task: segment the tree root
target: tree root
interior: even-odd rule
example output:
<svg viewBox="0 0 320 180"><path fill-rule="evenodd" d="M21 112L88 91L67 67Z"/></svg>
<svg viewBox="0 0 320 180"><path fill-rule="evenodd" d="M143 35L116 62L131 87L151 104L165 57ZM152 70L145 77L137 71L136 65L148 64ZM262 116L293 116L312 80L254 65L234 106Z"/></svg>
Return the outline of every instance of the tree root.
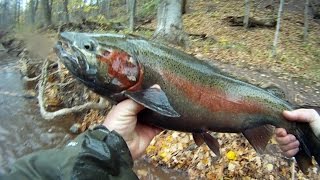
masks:
<svg viewBox="0 0 320 180"><path fill-rule="evenodd" d="M38 86L38 94L37 98L39 103L41 116L45 119L47 120L51 120L56 118L62 116L72 113L81 112L84 110L91 109L97 109L101 110L110 107L110 104L106 102L105 98L100 98L99 102L98 103L94 102L88 102L84 104L76 106L69 108L64 108L53 112L49 112L45 110L44 93L46 88L47 80L48 73L47 72L49 66L49 62L47 58L43 65L41 75Z"/></svg>
<svg viewBox="0 0 320 180"><path fill-rule="evenodd" d="M40 74L37 76L32 78L26 77L28 76L23 76L23 80L27 82L30 82L38 80L40 78L41 74Z"/></svg>

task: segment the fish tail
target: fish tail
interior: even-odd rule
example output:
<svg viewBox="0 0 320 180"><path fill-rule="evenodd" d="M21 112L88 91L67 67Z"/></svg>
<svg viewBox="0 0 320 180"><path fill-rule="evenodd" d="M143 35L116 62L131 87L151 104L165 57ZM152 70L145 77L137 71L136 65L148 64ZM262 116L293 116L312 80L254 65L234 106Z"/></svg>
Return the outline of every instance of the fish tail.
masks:
<svg viewBox="0 0 320 180"><path fill-rule="evenodd" d="M297 127L293 130L292 134L296 136L296 137L300 143L299 150L297 154L296 153L295 158L299 167L302 171L303 173L307 174L308 172L308 168L312 166L312 155L315 159L316 161L320 166L320 140L315 134L309 124L310 123L297 123Z"/></svg>

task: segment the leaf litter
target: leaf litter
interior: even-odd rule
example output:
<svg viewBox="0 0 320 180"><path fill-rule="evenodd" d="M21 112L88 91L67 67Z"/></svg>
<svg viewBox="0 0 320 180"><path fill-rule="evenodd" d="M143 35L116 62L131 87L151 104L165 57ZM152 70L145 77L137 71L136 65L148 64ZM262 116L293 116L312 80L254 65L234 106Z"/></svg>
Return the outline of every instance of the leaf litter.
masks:
<svg viewBox="0 0 320 180"><path fill-rule="evenodd" d="M228 16L242 16L243 9L241 5L244 1L206 1L195 1L190 3L191 12L183 15L185 30L193 34L206 34L207 40L191 37L189 47L185 51L201 59L211 59L214 64L229 73L234 74L246 81L259 86L269 86L266 84L274 84L278 86L285 92L287 100L298 105L308 104L319 105L320 100L319 95L320 64L319 60L320 38L320 25L311 20L308 44L302 41L303 26L300 26L304 15L295 12L285 11L282 20L280 39L276 58L271 57L271 50L275 29L271 28L256 28L247 30L242 27L230 27L223 19ZM307 176L299 171L293 159L288 159L282 155L273 138L267 148L267 154L257 154L252 147L241 134L215 133L221 146L221 158L216 157L205 144L199 147L193 142L191 134L187 133L171 131L165 131L154 139L146 151L148 157L154 165L187 171L190 179L288 179L292 178L301 179L320 179L319 170L316 165ZM267 10L260 10L254 12L254 17L275 17L274 13ZM146 27L153 28L157 25L153 22Z"/></svg>
<svg viewBox="0 0 320 180"><path fill-rule="evenodd" d="M244 1L222 1L216 0L210 1L200 0L191 3L192 11L184 16L184 25L187 32L198 33L204 33L208 39L204 41L196 38L190 38L189 48L184 51L202 59L214 59L213 63L225 71L237 74L253 84L261 86L270 82L281 85L287 93L288 100L297 104L305 104L314 99L313 103L319 102L319 92L320 86L318 82L320 73L319 50L320 30L319 25L311 21L309 41L306 45L301 41L302 28L299 24L304 19L301 14L289 12L284 13L279 45L276 58L270 56L274 33L274 29L255 28L247 30L241 27L230 27L223 19L228 16L241 16L243 11L241 4ZM257 154L244 137L240 134L220 133L213 133L219 140L221 157L217 157L205 144L199 147L194 143L191 134L187 133L165 130L153 140L146 151L146 155L154 165L174 169L187 171L190 179L287 179L292 178L294 172L297 179L320 179L318 167L314 167L308 175L304 175L297 168L293 160L283 157L273 138L267 148L268 154ZM85 131L93 125L102 123L107 113L90 109L81 121L81 131ZM79 94L81 98L76 99L72 96L65 94L63 96L73 97L67 102L80 102L84 99L97 99L96 95L91 92L86 97L83 92ZM52 88L46 93L49 100L57 99L59 103L53 101L53 105L60 105L60 101L55 94L59 93L60 88ZM275 16L269 11L255 11L254 17ZM155 28L154 20L151 24L145 26ZM71 85L70 89L80 89L75 85ZM68 72L64 71L65 79L69 76ZM313 93L317 94L314 97L308 94ZM293 166L296 171L291 171ZM287 87L283 87L283 82Z"/></svg>

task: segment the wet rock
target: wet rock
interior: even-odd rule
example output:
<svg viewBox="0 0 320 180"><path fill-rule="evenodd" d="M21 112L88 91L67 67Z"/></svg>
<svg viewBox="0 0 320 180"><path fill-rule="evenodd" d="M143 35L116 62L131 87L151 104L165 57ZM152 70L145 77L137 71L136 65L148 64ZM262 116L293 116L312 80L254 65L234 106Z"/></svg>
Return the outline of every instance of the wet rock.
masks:
<svg viewBox="0 0 320 180"><path fill-rule="evenodd" d="M0 45L0 52L3 51L8 51L6 49L2 44L1 42Z"/></svg>
<svg viewBox="0 0 320 180"><path fill-rule="evenodd" d="M80 123L76 123L72 125L70 129L69 129L71 133L76 134L80 133L81 125Z"/></svg>

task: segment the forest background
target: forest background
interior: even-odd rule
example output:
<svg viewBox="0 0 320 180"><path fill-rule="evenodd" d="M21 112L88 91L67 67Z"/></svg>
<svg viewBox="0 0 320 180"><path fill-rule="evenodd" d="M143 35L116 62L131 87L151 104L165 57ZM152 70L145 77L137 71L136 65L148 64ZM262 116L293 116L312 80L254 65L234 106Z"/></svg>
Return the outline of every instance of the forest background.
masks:
<svg viewBox="0 0 320 180"><path fill-rule="evenodd" d="M68 0L0 0L0 46L17 53L20 58L21 71L27 81L34 81L38 83L34 93L39 101L40 112L44 119L52 119L72 113L79 117L70 130L75 133L79 133L102 121L110 105L104 100L88 90L73 79L59 62L52 50L53 45L57 39L57 33L64 31L95 32L105 32L138 35L173 46L201 59L209 61L225 71L243 80L264 88L272 86L282 89L286 95L287 100L297 105L319 105L320 99L320 27L319 23L320 13L320 4L318 0L308 0L302 1L292 0L175 0ZM254 178L274 179L289 178L319 178L317 166L309 175L304 175L300 172L296 171L294 161L283 158L272 140L269 154L258 156L242 136L234 134L212 133L218 137L222 148L222 158L216 159L214 154L205 146L195 147L190 134L171 131L165 131L152 142L147 151L147 159L155 165L186 171L191 179L200 177L208 179L244 177L249 179ZM138 171L138 175L142 178L147 176L145 172Z"/></svg>

